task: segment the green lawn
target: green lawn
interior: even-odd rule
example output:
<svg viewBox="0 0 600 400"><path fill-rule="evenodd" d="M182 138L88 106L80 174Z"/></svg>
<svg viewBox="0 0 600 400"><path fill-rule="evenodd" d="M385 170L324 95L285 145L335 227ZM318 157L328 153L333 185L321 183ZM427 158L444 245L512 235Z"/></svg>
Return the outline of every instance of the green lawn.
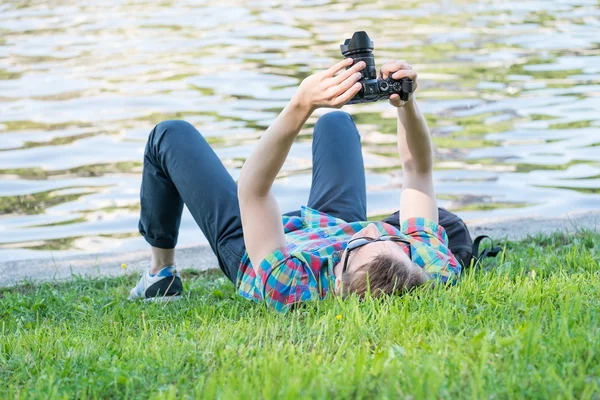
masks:
<svg viewBox="0 0 600 400"><path fill-rule="evenodd" d="M0 398L259 398L263 399L322 398L467 398L471 399L558 398L599 399L600 391L600 235L584 231L574 236L561 235L531 238L519 243L507 243L507 256L500 266L487 265L481 270L467 272L458 286L414 293L400 298L359 302L353 299L343 302L334 297L283 316L235 296L233 286L217 273L185 273L186 298L173 304L130 303L125 298L138 276L91 280L77 279L67 283L22 286L0 292Z"/></svg>

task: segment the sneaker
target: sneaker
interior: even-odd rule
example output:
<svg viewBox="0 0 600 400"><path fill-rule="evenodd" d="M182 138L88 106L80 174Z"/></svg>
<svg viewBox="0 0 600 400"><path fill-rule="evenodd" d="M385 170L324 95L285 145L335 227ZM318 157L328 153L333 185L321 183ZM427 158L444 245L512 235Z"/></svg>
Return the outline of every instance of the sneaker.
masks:
<svg viewBox="0 0 600 400"><path fill-rule="evenodd" d="M129 300L142 299L149 301L167 301L178 300L182 292L182 284L180 276L176 270L175 266L166 266L160 270L157 274L151 275L149 265L137 285L130 291Z"/></svg>

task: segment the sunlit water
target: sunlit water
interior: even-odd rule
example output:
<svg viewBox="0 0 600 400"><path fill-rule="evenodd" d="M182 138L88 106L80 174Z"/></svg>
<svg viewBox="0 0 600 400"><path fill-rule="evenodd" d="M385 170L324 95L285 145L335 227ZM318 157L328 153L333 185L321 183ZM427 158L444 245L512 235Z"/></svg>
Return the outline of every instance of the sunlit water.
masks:
<svg viewBox="0 0 600 400"><path fill-rule="evenodd" d="M441 203L469 220L558 214L600 208L600 10L596 0L474 1L196 1L158 2L146 0L100 1L12 1L0 3L0 260L55 256L79 252L122 251L147 248L137 231L142 153L147 135L157 121L181 117L191 122L209 139L234 178L257 140L306 75L339 61L339 44L357 30L366 30L375 42L375 56L379 66L388 59L407 59L420 73L419 102L430 123L436 147L436 188ZM369 216L391 213L397 206L402 179L395 147L395 111L385 102L345 107L354 116L363 138L368 184ZM297 208L307 200L310 182L310 132L318 114L310 119L274 188L284 211ZM179 242L183 246L203 243L203 236L186 210Z"/></svg>

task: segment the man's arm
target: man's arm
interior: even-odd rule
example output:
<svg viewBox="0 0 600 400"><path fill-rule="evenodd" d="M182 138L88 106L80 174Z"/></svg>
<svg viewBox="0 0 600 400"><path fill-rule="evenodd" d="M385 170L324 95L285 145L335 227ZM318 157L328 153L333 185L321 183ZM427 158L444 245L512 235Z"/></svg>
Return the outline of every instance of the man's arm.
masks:
<svg viewBox="0 0 600 400"><path fill-rule="evenodd" d="M287 105L261 138L257 146L245 163L242 168L238 184L238 194L245 245L252 264L257 266L267 255L277 249L286 246L279 205L271 191L271 187L287 156L293 142L302 126L313 111L294 98Z"/></svg>
<svg viewBox="0 0 600 400"><path fill-rule="evenodd" d="M404 220L415 217L422 217L438 223L438 212L433 183L432 171L433 167L433 149L430 132L425 119L419 109L414 94L408 102L402 102L397 95L390 96L390 103L397 107L398 125L398 150L402 162L404 182L400 200L400 224ZM407 77L413 80L416 88L417 80L417 75L410 65L403 61L391 61L382 67L381 74L385 79L390 73L395 80Z"/></svg>
<svg viewBox="0 0 600 400"><path fill-rule="evenodd" d="M294 141L303 125L315 109L322 107L330 107L339 108L351 99L362 87L357 82L360 78L360 73L356 75L364 67L364 63L358 63L349 70L336 74L351 64L352 60L346 59L325 71L309 76L304 80L291 100L261 138L258 144L241 169L238 185L238 195L246 250L254 267L258 266L264 258L277 249L285 246L285 238L278 204L270 189L284 162Z"/></svg>

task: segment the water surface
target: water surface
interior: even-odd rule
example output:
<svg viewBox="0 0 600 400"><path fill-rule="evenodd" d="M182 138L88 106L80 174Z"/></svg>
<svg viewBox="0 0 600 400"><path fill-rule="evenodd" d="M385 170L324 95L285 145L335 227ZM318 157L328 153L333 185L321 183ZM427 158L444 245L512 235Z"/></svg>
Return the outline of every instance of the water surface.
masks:
<svg viewBox="0 0 600 400"><path fill-rule="evenodd" d="M339 44L357 30L366 30L375 42L378 65L389 59L408 59L420 73L419 103L432 129L436 150L435 182L440 203L471 221L487 218L518 218L526 216L549 216L600 208L600 8L595 0L497 2L493 1L220 1L79 1L75 3L60 1L16 1L0 4L0 260L56 256L80 252L123 251L147 248L137 231L142 153L148 133L160 120L178 118L192 122L208 139L234 178L254 145L305 76L340 60ZM345 107L354 116L363 138L368 185L369 216L375 217L397 209L402 176L395 148L395 110L385 102ZM309 120L274 188L284 211L296 209L307 200L310 182L310 132L319 113ZM205 240L187 210L181 227L180 246L200 244Z"/></svg>

